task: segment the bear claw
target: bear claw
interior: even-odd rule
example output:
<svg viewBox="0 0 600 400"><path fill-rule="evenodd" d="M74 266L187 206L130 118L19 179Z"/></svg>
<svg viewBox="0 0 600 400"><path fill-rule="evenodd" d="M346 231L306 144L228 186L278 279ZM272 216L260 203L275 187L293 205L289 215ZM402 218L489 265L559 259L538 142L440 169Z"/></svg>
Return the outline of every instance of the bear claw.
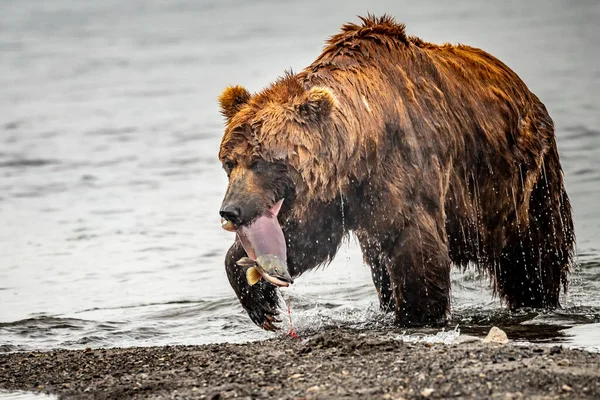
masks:
<svg viewBox="0 0 600 400"><path fill-rule="evenodd" d="M264 316L266 319L263 323L262 327L264 330L271 331L276 331L282 329L278 326L273 324L275 323L273 322L281 322L281 321L269 315Z"/></svg>

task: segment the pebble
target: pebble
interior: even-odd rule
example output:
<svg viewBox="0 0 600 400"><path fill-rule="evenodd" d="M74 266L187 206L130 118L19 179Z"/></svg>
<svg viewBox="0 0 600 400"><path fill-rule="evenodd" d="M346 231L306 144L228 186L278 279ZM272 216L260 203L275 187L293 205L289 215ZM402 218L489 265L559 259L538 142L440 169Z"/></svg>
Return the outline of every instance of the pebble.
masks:
<svg viewBox="0 0 600 400"><path fill-rule="evenodd" d="M509 341L507 336L505 332L499 328L494 326L490 330L488 334L485 339L483 339L484 344L485 343L492 343L505 344Z"/></svg>
<svg viewBox="0 0 600 400"><path fill-rule="evenodd" d="M309 393L315 393L320 391L320 387L317 385L313 386L312 386L308 388L307 388L306 392Z"/></svg>
<svg viewBox="0 0 600 400"><path fill-rule="evenodd" d="M567 359L562 359L558 361L557 360L556 365L560 366L565 367L570 365L570 361Z"/></svg>
<svg viewBox="0 0 600 400"><path fill-rule="evenodd" d="M422 390L420 394L424 397L429 397L434 391L434 389L430 388L426 388Z"/></svg>
<svg viewBox="0 0 600 400"><path fill-rule="evenodd" d="M551 355L558 354L562 352L562 346L552 346L549 352Z"/></svg>

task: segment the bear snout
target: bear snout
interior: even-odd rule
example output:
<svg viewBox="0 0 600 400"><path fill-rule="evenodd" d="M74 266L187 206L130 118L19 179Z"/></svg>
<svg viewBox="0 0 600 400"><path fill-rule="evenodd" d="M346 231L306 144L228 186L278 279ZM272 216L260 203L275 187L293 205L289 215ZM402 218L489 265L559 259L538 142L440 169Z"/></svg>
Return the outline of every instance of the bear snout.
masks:
<svg viewBox="0 0 600 400"><path fill-rule="evenodd" d="M228 203L230 204L224 204L221 208L219 212L220 216L228 221L232 222L235 225L240 225L242 221L241 220L241 207L236 204Z"/></svg>

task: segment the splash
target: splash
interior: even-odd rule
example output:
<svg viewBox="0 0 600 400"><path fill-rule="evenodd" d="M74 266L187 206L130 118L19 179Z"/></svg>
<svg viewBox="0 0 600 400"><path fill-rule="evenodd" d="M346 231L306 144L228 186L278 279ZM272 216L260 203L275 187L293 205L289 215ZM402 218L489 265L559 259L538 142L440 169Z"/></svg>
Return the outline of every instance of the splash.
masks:
<svg viewBox="0 0 600 400"><path fill-rule="evenodd" d="M432 335L431 334L427 335L419 334L414 333L410 334L403 333L402 335L398 335L395 339L406 343L417 343L444 344L448 345L456 342L460 336L460 330L458 324L453 330L449 331L445 331L445 329Z"/></svg>

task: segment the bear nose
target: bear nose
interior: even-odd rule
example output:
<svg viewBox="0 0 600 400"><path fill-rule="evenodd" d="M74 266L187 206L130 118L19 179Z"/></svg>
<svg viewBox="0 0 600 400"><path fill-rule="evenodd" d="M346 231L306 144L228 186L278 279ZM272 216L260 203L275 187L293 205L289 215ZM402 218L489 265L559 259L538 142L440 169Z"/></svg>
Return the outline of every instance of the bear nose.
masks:
<svg viewBox="0 0 600 400"><path fill-rule="evenodd" d="M229 204L222 207L219 213L221 217L237 225L240 224L241 220L240 215L241 217L241 210L239 206Z"/></svg>

